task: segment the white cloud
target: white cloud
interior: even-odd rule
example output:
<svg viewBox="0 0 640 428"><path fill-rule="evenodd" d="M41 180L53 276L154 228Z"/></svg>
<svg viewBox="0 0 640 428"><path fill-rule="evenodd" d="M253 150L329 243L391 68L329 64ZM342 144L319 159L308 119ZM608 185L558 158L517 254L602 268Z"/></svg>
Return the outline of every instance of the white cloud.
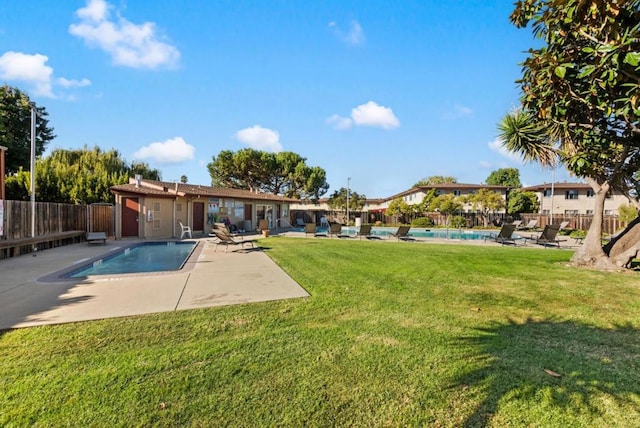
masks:
<svg viewBox="0 0 640 428"><path fill-rule="evenodd" d="M17 52L9 51L0 56L0 79L8 81L12 81L23 82L30 86L33 91L33 95L51 98L56 98L53 89L54 85L58 85L64 88L87 86L92 83L87 79L77 80L72 80L64 78L53 78L53 68L47 65L48 56L40 54L28 54Z"/></svg>
<svg viewBox="0 0 640 428"><path fill-rule="evenodd" d="M237 140L249 146L254 149L275 152L280 152L283 148L279 140L279 134L278 132L268 128L264 128L259 125L254 125L254 126L237 131L234 136Z"/></svg>
<svg viewBox="0 0 640 428"><path fill-rule="evenodd" d="M57 78L56 83L65 88L78 87L82 87L89 86L91 83L88 79L84 78L80 80L61 78Z"/></svg>
<svg viewBox="0 0 640 428"><path fill-rule="evenodd" d="M457 116L458 117L468 117L473 115L473 111L471 108L464 106L456 104L454 106L454 112Z"/></svg>
<svg viewBox="0 0 640 428"><path fill-rule="evenodd" d="M385 129L392 129L397 127L401 124L398 119L394 114L391 108L386 107L379 105L373 101L369 101L352 109L351 114L349 118L334 114L326 119L325 122L337 130L344 130L349 129L353 126L360 126L379 127Z"/></svg>
<svg viewBox="0 0 640 428"><path fill-rule="evenodd" d="M511 152L506 149L502 144L501 140L497 138L493 141L488 143L488 146L491 150L508 159L519 164L524 164L522 157L516 153Z"/></svg>
<svg viewBox="0 0 640 428"><path fill-rule="evenodd" d="M164 164L171 164L180 163L194 158L195 152L195 147L186 143L182 137L175 137L162 142L154 142L138 150L133 154L133 158L148 161L153 161Z"/></svg>
<svg viewBox="0 0 640 428"><path fill-rule="evenodd" d="M446 110L442 114L442 118L446 120L452 120L471 117L473 116L473 110L466 106L458 104L454 104L453 106L447 106Z"/></svg>
<svg viewBox="0 0 640 428"><path fill-rule="evenodd" d="M80 19L80 23L69 25L69 33L84 40L90 46L96 46L107 52L111 57L114 64L128 67L152 69L164 66L173 66L177 64L181 55L176 47L163 41L163 37L158 33L155 23L148 22L138 25L132 23L119 15L116 20L112 20L110 14L111 5L104 0L88 0L86 7L76 10L76 16Z"/></svg>
<svg viewBox="0 0 640 428"><path fill-rule="evenodd" d="M0 57L0 78L10 81L18 81L25 82L32 85L34 89L34 94L47 97L53 97L51 78L53 73L53 69L45 64L48 60L47 56L39 54L32 55L16 52L8 51Z"/></svg>
<svg viewBox="0 0 640 428"><path fill-rule="evenodd" d="M391 108L381 106L371 100L365 104L360 105L353 109L352 108L351 117L354 123L359 126L365 126L380 127L386 129L390 129L398 127L400 123L398 119L394 114Z"/></svg>
<svg viewBox="0 0 640 428"><path fill-rule="evenodd" d="M335 21L330 22L328 25L333 31L335 35L345 43L353 46L362 45L365 41L365 37L364 32L361 26L357 20L352 20L347 31L341 30L337 25Z"/></svg>
<svg viewBox="0 0 640 428"><path fill-rule="evenodd" d="M488 169L492 167L492 164L490 162L482 160L482 161L479 162L479 166L484 169Z"/></svg>
<svg viewBox="0 0 640 428"><path fill-rule="evenodd" d="M353 123L353 121L349 118L343 117L335 114L326 119L326 123L330 125L337 130L343 130L350 129Z"/></svg>

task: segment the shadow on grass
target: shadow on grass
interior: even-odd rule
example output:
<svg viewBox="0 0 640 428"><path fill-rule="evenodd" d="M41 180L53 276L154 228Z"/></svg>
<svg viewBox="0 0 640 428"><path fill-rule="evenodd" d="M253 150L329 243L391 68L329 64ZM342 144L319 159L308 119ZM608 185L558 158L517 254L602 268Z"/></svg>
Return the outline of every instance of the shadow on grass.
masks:
<svg viewBox="0 0 640 428"><path fill-rule="evenodd" d="M484 395L479 404L465 422L464 427L488 426L499 408L502 399L516 399L523 402L536 402L553 409L560 408L563 413L576 415L587 412L591 415L602 416L603 410L602 395L606 395L610 401L620 408L633 408L637 405L640 395L640 331L630 325L623 325L608 329L593 327L572 322L536 321L530 319L524 322L511 322L481 329L477 337L469 337L461 339L478 351L475 368L454 380L453 388L474 387Z"/></svg>

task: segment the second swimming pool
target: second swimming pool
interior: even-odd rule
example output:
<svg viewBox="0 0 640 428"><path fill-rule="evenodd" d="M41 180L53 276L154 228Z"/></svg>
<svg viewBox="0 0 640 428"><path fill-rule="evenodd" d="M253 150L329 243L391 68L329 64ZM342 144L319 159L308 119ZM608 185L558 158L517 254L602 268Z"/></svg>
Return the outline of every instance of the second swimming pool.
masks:
<svg viewBox="0 0 640 428"><path fill-rule="evenodd" d="M435 229L411 228L409 232L409 236L415 238L428 238L447 239L470 240L483 240L492 233L495 235L496 231L480 230L454 229L453 228L445 229L439 228ZM396 232L397 228L373 227L371 233L372 235L386 238ZM353 236L356 235L358 228L352 227L342 227L342 233Z"/></svg>

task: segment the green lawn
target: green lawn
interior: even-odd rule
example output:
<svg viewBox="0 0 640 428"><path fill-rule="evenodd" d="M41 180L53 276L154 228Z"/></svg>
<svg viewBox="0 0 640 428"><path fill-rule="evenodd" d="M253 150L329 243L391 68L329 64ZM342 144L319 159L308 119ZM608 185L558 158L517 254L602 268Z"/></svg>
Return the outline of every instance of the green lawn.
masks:
<svg viewBox="0 0 640 428"><path fill-rule="evenodd" d="M0 426L452 426L480 426L625 427L640 426L640 279L637 273L603 273L567 267L571 252L565 250L317 239L270 238L260 241L266 252L311 294L311 298L24 329L0 333Z"/></svg>

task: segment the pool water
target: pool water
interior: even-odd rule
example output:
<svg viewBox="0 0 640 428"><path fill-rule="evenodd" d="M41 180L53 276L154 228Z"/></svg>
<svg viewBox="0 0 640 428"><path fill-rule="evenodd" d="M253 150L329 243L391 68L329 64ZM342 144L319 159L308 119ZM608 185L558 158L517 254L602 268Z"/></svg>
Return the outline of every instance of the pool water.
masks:
<svg viewBox="0 0 640 428"><path fill-rule="evenodd" d="M492 233L495 234L497 231L456 229L435 229L411 228L408 233L409 237L418 238L457 239L464 240L483 240ZM397 228L373 227L371 234L378 237L385 238L396 232ZM350 227L343 227L342 233L353 236L356 235L358 228Z"/></svg>
<svg viewBox="0 0 640 428"><path fill-rule="evenodd" d="M102 259L96 260L66 275L69 278L85 277L91 275L101 275L167 271L180 270L196 246L196 242L175 242L148 242L129 247Z"/></svg>

